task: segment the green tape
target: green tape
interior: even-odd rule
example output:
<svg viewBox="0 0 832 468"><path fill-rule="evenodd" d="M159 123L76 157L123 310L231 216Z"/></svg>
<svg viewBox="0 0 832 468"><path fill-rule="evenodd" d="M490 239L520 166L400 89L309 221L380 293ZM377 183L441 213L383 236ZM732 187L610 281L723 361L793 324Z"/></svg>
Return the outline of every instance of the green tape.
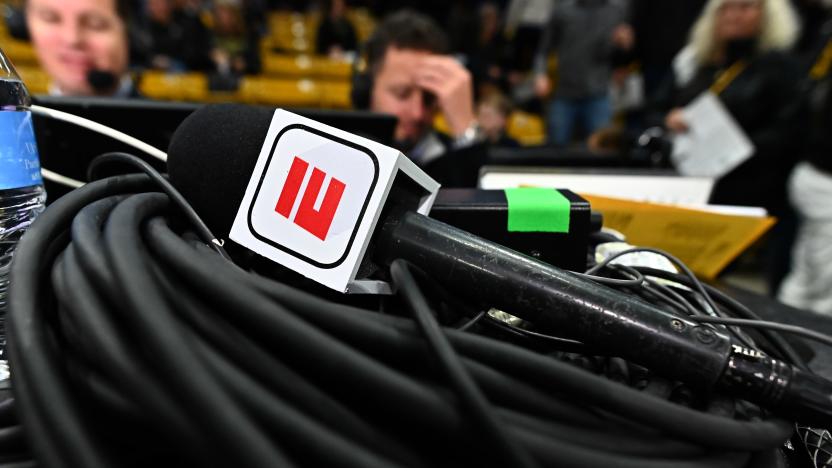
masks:
<svg viewBox="0 0 832 468"><path fill-rule="evenodd" d="M508 207L508 232L557 232L568 233L570 224L571 203L565 196L555 189L545 188L514 188L505 190Z"/></svg>

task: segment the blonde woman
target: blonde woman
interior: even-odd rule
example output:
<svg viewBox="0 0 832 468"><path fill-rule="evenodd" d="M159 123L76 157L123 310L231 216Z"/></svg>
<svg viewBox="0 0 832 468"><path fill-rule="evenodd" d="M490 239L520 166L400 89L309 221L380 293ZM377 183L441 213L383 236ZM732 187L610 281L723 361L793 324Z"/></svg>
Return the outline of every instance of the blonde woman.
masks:
<svg viewBox="0 0 832 468"><path fill-rule="evenodd" d="M799 32L797 20L788 0L710 0L692 29L689 43L675 59L672 77L655 96L653 108L659 111L664 125L671 132L684 133L693 122L687 122L681 109L703 93L710 92L717 96L753 143L756 152L750 158L717 180L711 199L712 203L755 206L763 206L776 215L785 208L785 181L799 154L798 144L804 123L801 87L802 79L798 62L788 53Z"/></svg>

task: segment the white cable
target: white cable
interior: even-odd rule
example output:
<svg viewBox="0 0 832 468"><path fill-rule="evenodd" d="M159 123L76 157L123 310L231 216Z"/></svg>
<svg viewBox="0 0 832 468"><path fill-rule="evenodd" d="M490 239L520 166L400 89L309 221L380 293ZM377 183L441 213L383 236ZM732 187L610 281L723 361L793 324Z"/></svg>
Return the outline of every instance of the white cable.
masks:
<svg viewBox="0 0 832 468"><path fill-rule="evenodd" d="M93 131L107 136L140 150L162 161L166 161L168 157L166 153L154 147L135 138L116 130L88 119L64 112L36 105L32 105L30 109L32 113L43 116L67 122Z"/></svg>
<svg viewBox="0 0 832 468"><path fill-rule="evenodd" d="M59 184L67 186L74 189L85 185L85 183L56 173L44 168L41 168L41 173L43 178Z"/></svg>

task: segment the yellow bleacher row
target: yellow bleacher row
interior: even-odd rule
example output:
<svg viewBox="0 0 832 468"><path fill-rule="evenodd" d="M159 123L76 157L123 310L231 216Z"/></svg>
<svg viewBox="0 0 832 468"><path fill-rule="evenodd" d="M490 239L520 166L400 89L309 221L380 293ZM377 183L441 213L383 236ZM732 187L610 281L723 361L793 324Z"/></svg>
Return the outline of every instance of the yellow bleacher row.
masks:
<svg viewBox="0 0 832 468"><path fill-rule="evenodd" d="M204 74L198 73L170 74L149 71L142 74L139 88L145 96L156 99L204 102L218 102L222 101L292 107L350 108L350 82L336 82L305 79L278 78L266 76L246 76L242 78L239 90L232 92L209 92L208 87L208 79Z"/></svg>
<svg viewBox="0 0 832 468"><path fill-rule="evenodd" d="M294 55L269 53L262 55L262 73L266 75L299 78L313 78L348 81L352 72L351 63L341 60L335 60L324 57L312 56L305 54Z"/></svg>
<svg viewBox="0 0 832 468"><path fill-rule="evenodd" d="M290 61L292 54L308 54L314 52L315 36L320 18L318 14L285 13L277 12L269 14L267 21L269 32L261 42L260 47L264 60L264 66L278 67ZM0 44L8 56L13 57L22 63L34 63L35 56L29 43L13 39L8 36L5 23L0 20ZM369 13L362 9L349 11L348 16L356 28L358 40L363 43L373 30L375 24ZM325 67L324 73L330 73L337 77L348 73L349 65L335 63L331 64L324 63ZM298 69L302 71L310 67L317 67L321 65L307 57L299 60ZM274 50L290 54L289 56L270 56Z"/></svg>
<svg viewBox="0 0 832 468"><path fill-rule="evenodd" d="M318 107L346 109L350 107L349 97L350 87L349 83L323 81L319 82L306 79L282 79L266 77L246 77L242 80L240 89L235 92L209 92L205 75L196 73L172 75L156 72L144 72L141 82L141 92L149 98L164 100L206 102L235 102L270 105L278 107ZM537 115L515 110L508 118L506 133L524 145L541 145L545 139L544 121ZM19 66L18 71L32 94L42 94L48 92L49 80L45 72L35 67ZM437 127L444 129L440 118Z"/></svg>
<svg viewBox="0 0 832 468"><path fill-rule="evenodd" d="M267 15L267 28L269 32L265 46L289 52L304 53L309 53L314 50L317 28L321 18L320 13L310 13L274 12ZM369 11L363 8L349 9L346 16L356 30L356 35L359 42L365 41L371 34L375 26L375 21Z"/></svg>
<svg viewBox="0 0 832 468"><path fill-rule="evenodd" d="M345 109L350 107L350 85L351 65L347 62L302 53L311 51L318 18L315 14L273 13L268 18L271 34L262 42L262 75L243 77L238 92L209 92L207 77L201 73L168 74L163 72L149 71L142 73L139 86L142 93L151 99L203 102L236 102L287 107L319 107ZM39 66L31 43L10 38L2 21L0 21L0 46L15 65L26 85L33 94L43 94L49 91L49 78ZM545 138L543 120L537 115L516 111L509 117L507 133L525 145L541 144ZM373 29L372 18L362 10L354 10L349 13L360 38L366 38ZM307 43L302 47L282 47L299 38ZM273 53L276 47L293 53Z"/></svg>
<svg viewBox="0 0 832 468"><path fill-rule="evenodd" d="M544 144L546 139L544 122L538 115L518 110L513 110L507 118L506 127L506 134L512 138L518 141L521 145L528 146L540 145ZM447 122L441 113L435 117L433 124L434 128L441 132L448 133L450 129Z"/></svg>
<svg viewBox="0 0 832 468"><path fill-rule="evenodd" d="M514 110L507 119L506 134L518 141L521 145L528 146L541 145L545 143L546 138L544 121L541 117L535 114L522 111Z"/></svg>
<svg viewBox="0 0 832 468"><path fill-rule="evenodd" d="M0 35L0 46L7 56L12 60L15 65L21 64L26 65L37 65L37 58L33 48L29 42L17 40L4 35Z"/></svg>
<svg viewBox="0 0 832 468"><path fill-rule="evenodd" d="M239 90L231 92L208 91L208 77L201 73L168 74L160 72L149 71L143 73L139 81L139 89L143 95L151 99L177 101L206 102L235 102L276 106L345 109L350 108L350 83L317 81L306 79L284 79L261 76L247 76L242 78ZM17 66L18 72L32 94L46 94L49 89L49 78L41 69L27 66Z"/></svg>

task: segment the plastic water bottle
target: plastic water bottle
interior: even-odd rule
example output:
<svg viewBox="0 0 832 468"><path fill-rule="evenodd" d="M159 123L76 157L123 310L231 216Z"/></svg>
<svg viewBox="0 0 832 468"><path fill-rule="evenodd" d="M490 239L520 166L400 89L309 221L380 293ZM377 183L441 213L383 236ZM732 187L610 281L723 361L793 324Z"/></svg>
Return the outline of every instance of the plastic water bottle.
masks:
<svg viewBox="0 0 832 468"><path fill-rule="evenodd" d="M44 207L46 197L41 176L39 159L30 110L31 100L28 92L11 63L0 49L0 381L8 377L5 348L5 317L8 299L9 272L15 248L25 231Z"/></svg>

